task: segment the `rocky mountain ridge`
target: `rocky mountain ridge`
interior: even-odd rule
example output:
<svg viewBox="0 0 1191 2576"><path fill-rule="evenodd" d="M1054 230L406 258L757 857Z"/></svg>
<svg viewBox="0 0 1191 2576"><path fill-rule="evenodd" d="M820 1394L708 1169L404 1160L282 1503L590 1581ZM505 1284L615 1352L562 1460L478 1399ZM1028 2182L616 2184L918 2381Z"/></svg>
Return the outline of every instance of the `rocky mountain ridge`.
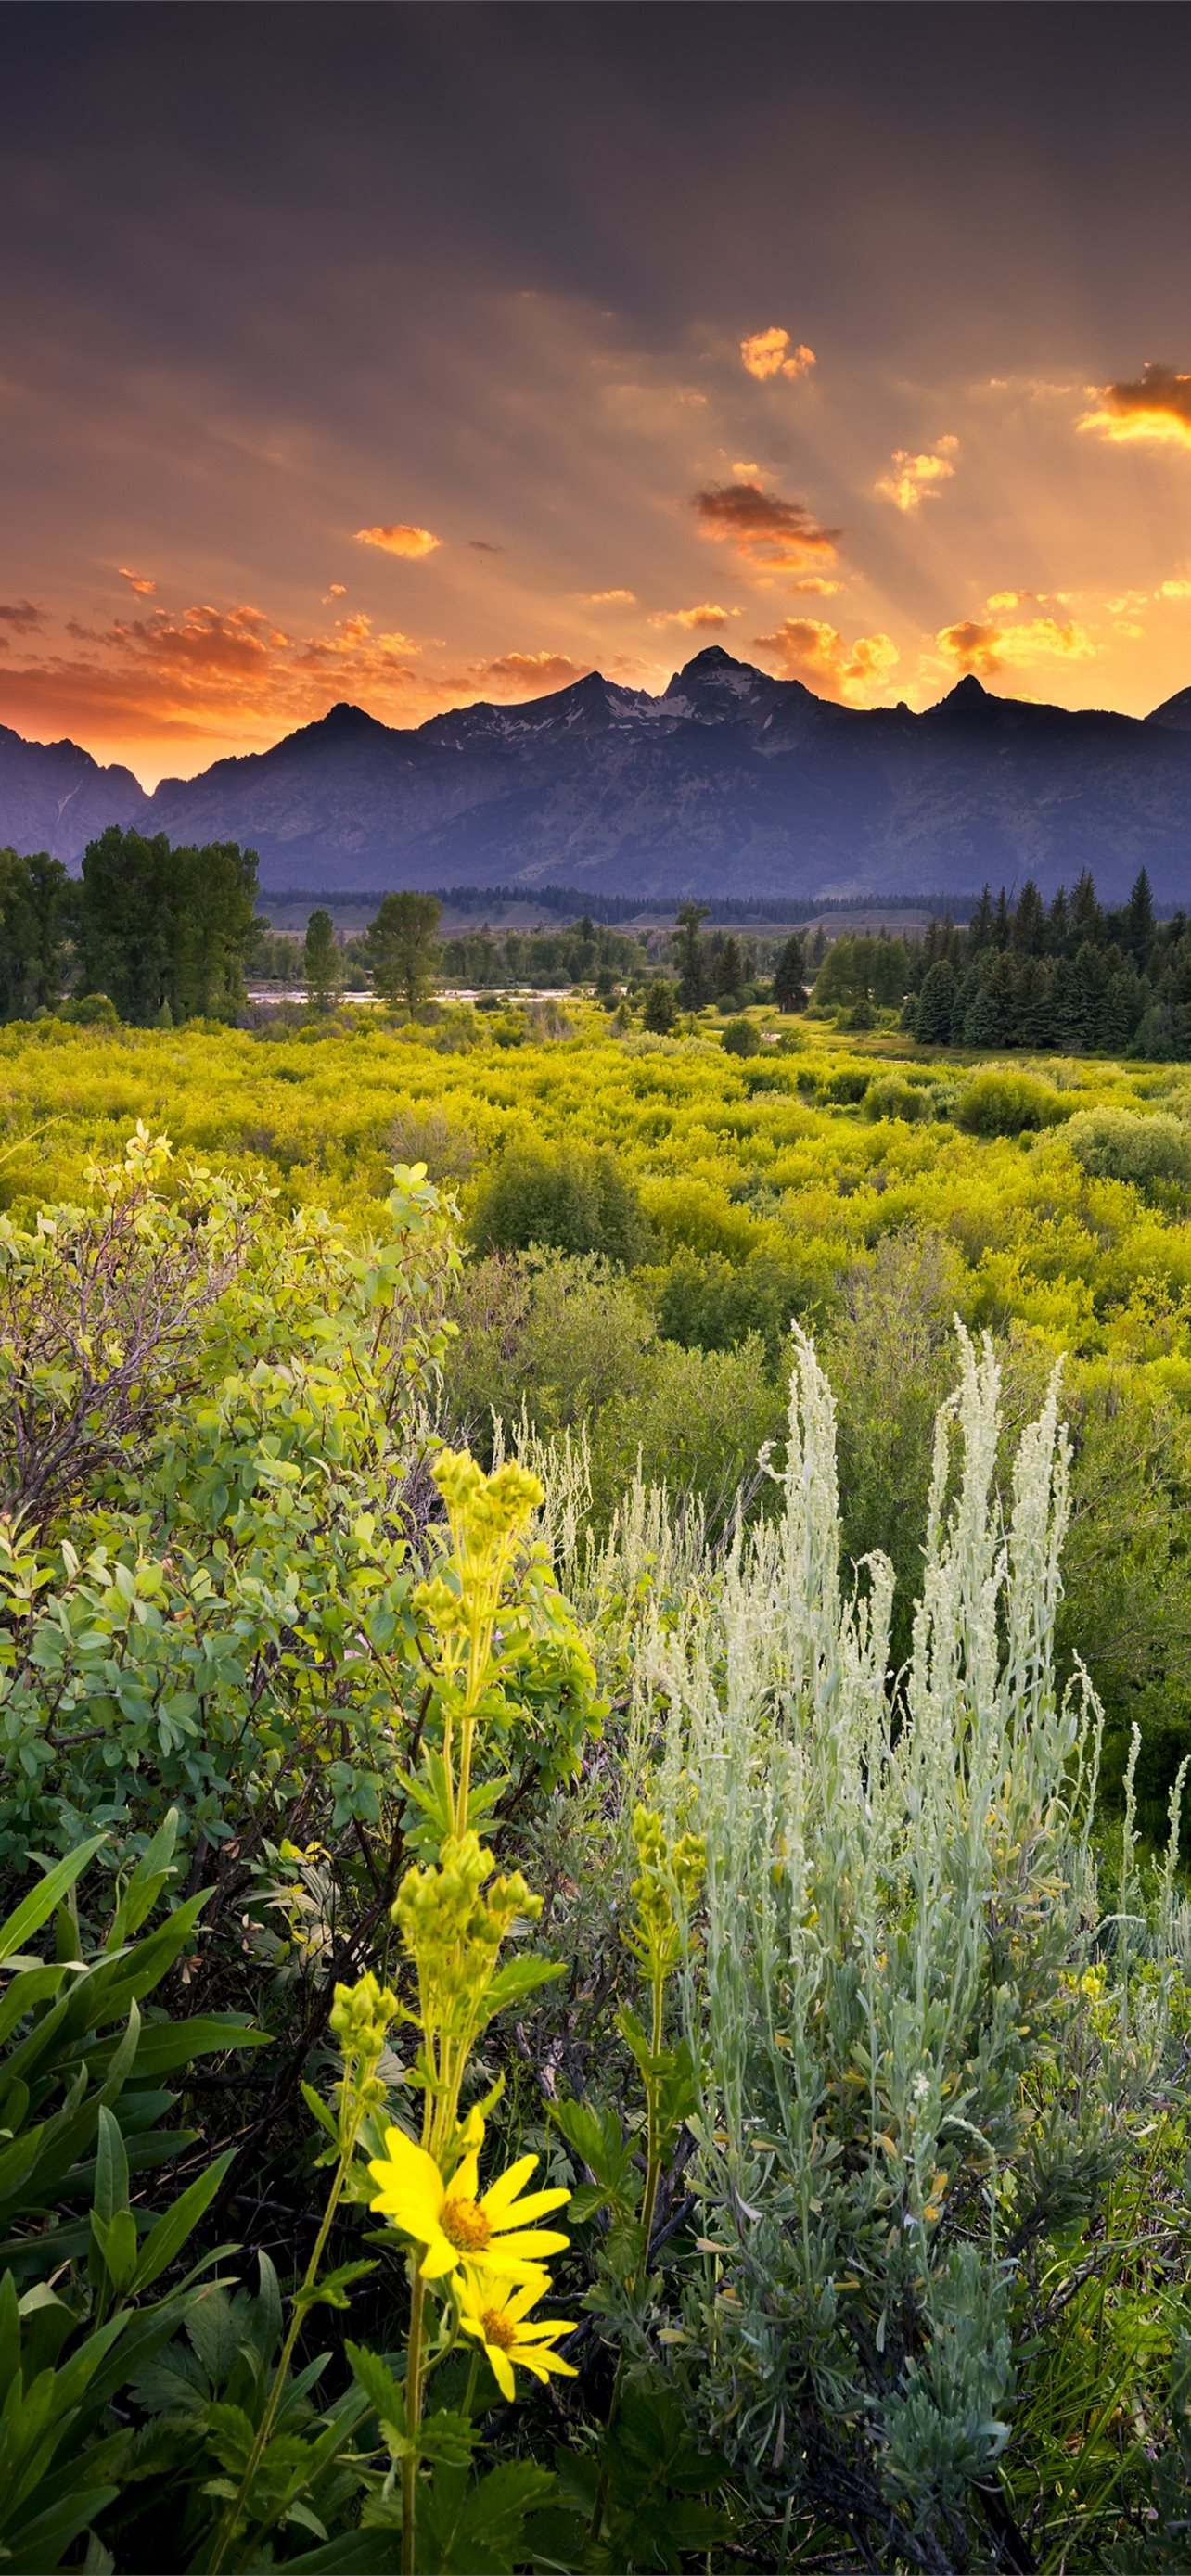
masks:
<svg viewBox="0 0 1191 2576"><path fill-rule="evenodd" d="M663 900L692 895L856 896L897 892L960 893L1033 875L1047 891L1090 867L1106 899L1119 898L1144 862L1160 899L1191 897L1191 689L1177 694L1143 721L1111 712L1071 711L993 695L970 675L927 711L846 709L711 647L695 656L658 697L593 674L544 698L512 705L478 703L400 730L343 702L264 752L221 760L192 781L166 780L148 797L127 770L104 770L74 745L36 746L0 729L0 842L51 848L72 863L104 821L130 822L179 842L237 840L259 850L263 886L300 891L552 882Z"/></svg>

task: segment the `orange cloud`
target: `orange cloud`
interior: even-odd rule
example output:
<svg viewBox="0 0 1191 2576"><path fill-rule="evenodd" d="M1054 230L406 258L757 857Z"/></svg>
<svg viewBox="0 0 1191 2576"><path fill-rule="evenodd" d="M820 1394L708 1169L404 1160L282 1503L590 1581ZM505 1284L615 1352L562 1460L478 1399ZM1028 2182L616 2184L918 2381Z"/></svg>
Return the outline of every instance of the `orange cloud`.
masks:
<svg viewBox="0 0 1191 2576"><path fill-rule="evenodd" d="M1157 589L1155 596L1164 600L1184 599L1191 598L1191 580L1180 578L1173 578L1164 581Z"/></svg>
<svg viewBox="0 0 1191 2576"><path fill-rule="evenodd" d="M346 595L346 585L342 583L332 583L329 587L327 593L322 596L321 604L327 604Z"/></svg>
<svg viewBox="0 0 1191 2576"><path fill-rule="evenodd" d="M441 538L424 528L402 523L379 525L355 532L356 541L410 560L422 559L442 544Z"/></svg>
<svg viewBox="0 0 1191 2576"><path fill-rule="evenodd" d="M689 608L652 614L648 621L651 627L662 628L673 625L689 631L710 631L724 627L731 619L742 614L739 608L726 609L716 603L705 602Z"/></svg>
<svg viewBox="0 0 1191 2576"><path fill-rule="evenodd" d="M153 596L156 590L156 582L149 577L135 573L126 567L118 567L119 576L128 582L133 592L139 596Z"/></svg>
<svg viewBox="0 0 1191 2576"><path fill-rule="evenodd" d="M1191 448L1191 373L1181 374L1159 363L1146 362L1139 380L1116 382L1093 390L1097 406L1082 415L1077 425L1081 430L1093 430L1113 442L1143 441L1172 443Z"/></svg>
<svg viewBox="0 0 1191 2576"><path fill-rule="evenodd" d="M584 595L587 603L591 605L636 605L636 595L632 590L625 588L613 588Z"/></svg>
<svg viewBox="0 0 1191 2576"><path fill-rule="evenodd" d="M988 679L1008 667L1025 667L1039 660L1068 660L1092 658L1102 649L1078 621L1043 616L1001 626L990 620L963 620L941 630L935 638L939 648L963 671Z"/></svg>
<svg viewBox="0 0 1191 2576"><path fill-rule="evenodd" d="M842 702L866 702L885 691L890 673L899 660L897 647L886 633L859 638L849 646L836 628L821 620L787 617L772 634L754 637L754 649L768 654L779 663L780 676L799 679L825 697Z"/></svg>
<svg viewBox="0 0 1191 2576"><path fill-rule="evenodd" d="M915 454L905 450L894 451L889 473L878 480L874 488L880 494L889 498L902 513L915 512L925 499L938 496L938 485L954 476L956 468L953 458L958 453L959 443L957 436L946 434L939 439L931 451Z"/></svg>
<svg viewBox="0 0 1191 2576"><path fill-rule="evenodd" d="M808 556L834 560L841 530L820 528L804 505L764 491L758 483L748 481L710 487L694 494L691 505L706 537L732 544L758 571L803 571Z"/></svg>
<svg viewBox="0 0 1191 2576"><path fill-rule="evenodd" d="M805 343L792 346L789 332L777 326L771 326L740 340L740 356L746 371L755 378L763 381L778 376L795 381L816 365L815 353Z"/></svg>
<svg viewBox="0 0 1191 2576"><path fill-rule="evenodd" d="M70 620L67 630L78 652L44 652L0 678L1 717L23 731L67 730L89 745L118 746L123 755L151 759L154 744L191 743L208 759L225 750L257 747L322 713L334 697L371 699L378 711L429 714L442 702L441 693L414 672L407 657L418 648L397 632L375 633L366 617L336 620L329 631L293 639L251 603L222 610L207 602L175 612L161 608L97 631Z"/></svg>
<svg viewBox="0 0 1191 2576"><path fill-rule="evenodd" d="M8 625L18 632L30 631L44 624L44 613L33 603L26 598L12 603L0 603L0 623Z"/></svg>
<svg viewBox="0 0 1191 2576"><path fill-rule="evenodd" d="M759 482L762 477L762 469L756 461L737 460L733 462L731 470L734 477L748 481Z"/></svg>

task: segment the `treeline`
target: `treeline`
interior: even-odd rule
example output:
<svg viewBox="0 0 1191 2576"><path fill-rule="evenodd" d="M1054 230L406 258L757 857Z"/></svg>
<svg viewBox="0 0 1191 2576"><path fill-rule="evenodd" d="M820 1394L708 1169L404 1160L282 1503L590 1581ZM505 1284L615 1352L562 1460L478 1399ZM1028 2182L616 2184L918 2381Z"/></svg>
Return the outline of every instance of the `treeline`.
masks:
<svg viewBox="0 0 1191 2576"><path fill-rule="evenodd" d="M172 847L164 833L150 838L112 826L88 846L78 881L45 852L23 857L11 850L0 851L0 1014L9 1019L62 1008L85 1014L88 1004L103 1001L123 1021L164 1024L201 1017L230 1018L244 998L244 964L255 916L257 856L233 843Z"/></svg>
<svg viewBox="0 0 1191 2576"><path fill-rule="evenodd" d="M909 949L909 978L901 1025L922 1043L949 1046L1134 1054L1160 1060L1191 1058L1191 922L1182 910L1159 922L1147 873L1141 870L1124 907L1102 908L1091 875L1083 873L1071 894L1061 888L1048 907L1035 884L1028 880L1015 900L985 888L966 928L945 919L932 922L922 940Z"/></svg>
<svg viewBox="0 0 1191 2576"><path fill-rule="evenodd" d="M491 931L487 926L444 940L439 951L441 980L446 984L482 989L521 986L548 989L598 981L605 974L612 982L637 975L646 965L646 947L637 939L588 917L559 930Z"/></svg>

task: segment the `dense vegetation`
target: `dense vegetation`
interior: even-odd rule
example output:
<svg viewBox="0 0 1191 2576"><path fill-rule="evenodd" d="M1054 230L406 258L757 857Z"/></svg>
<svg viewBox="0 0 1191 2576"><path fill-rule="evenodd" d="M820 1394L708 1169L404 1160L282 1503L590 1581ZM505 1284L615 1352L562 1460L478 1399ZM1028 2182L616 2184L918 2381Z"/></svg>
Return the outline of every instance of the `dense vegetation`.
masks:
<svg viewBox="0 0 1191 2576"><path fill-rule="evenodd" d="M18 2569L466 2569L1175 2570L1191 2518L1187 2061L1191 1940L1179 1858L1188 1696L1191 1095L1178 1063L941 1053L896 1030L897 995L840 997L850 1031L800 1009L809 942L782 940L789 997L758 1007L695 911L636 995L348 1013L333 990L244 1028L16 1019L0 1033L0 1727L7 1775L0 1830L0 2544ZM643 1026L653 988L709 969L723 978L664 1035Z"/></svg>

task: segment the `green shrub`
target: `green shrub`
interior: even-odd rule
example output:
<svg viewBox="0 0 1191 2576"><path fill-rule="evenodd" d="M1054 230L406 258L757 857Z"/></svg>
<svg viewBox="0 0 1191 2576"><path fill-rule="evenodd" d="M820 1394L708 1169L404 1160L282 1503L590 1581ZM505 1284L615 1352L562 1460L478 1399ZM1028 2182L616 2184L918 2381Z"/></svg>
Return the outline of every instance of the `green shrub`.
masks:
<svg viewBox="0 0 1191 2576"><path fill-rule="evenodd" d="M614 1395L591 1428L592 1489L600 1519L607 1517L639 1467L644 1480L701 1503L716 1528L731 1516L739 1487L756 1494L758 1454L764 1443L780 1438L785 1399L770 1373L761 1336L752 1333L734 1350L685 1349L663 1344L652 1353L634 1391Z"/></svg>
<svg viewBox="0 0 1191 2576"><path fill-rule="evenodd" d="M869 1120L892 1119L914 1121L928 1114L928 1094L899 1075L892 1073L869 1081L863 1100L863 1115Z"/></svg>
<svg viewBox="0 0 1191 2576"><path fill-rule="evenodd" d="M731 1017L726 1022L721 1034L721 1045L724 1053L745 1057L755 1055L759 1048L758 1032L751 1021L743 1017Z"/></svg>
<svg viewBox="0 0 1191 2576"><path fill-rule="evenodd" d="M1072 1103L1039 1078L1016 1068L987 1067L978 1071L960 1094L955 1113L957 1123L968 1132L980 1136L1013 1136L1050 1127L1070 1115Z"/></svg>
<svg viewBox="0 0 1191 2576"><path fill-rule="evenodd" d="M93 992L65 1001L60 1005L57 1016L67 1022L83 1026L114 1028L120 1026L119 1015L107 993Z"/></svg>
<svg viewBox="0 0 1191 2576"><path fill-rule="evenodd" d="M443 1405L452 1437L462 1437L485 1459L491 1455L494 1417L512 1425L523 1413L541 1436L563 1432L594 1418L617 1393L634 1397L656 1328L620 1269L595 1255L493 1254L466 1266L452 1310L459 1329L445 1359Z"/></svg>
<svg viewBox="0 0 1191 2576"><path fill-rule="evenodd" d="M1090 1176L1134 1183L1140 1186L1156 1181L1185 1182L1191 1175L1191 1141L1184 1123L1168 1113L1141 1115L1126 1110L1107 1107L1077 1112L1068 1123L1065 1137L1078 1163Z"/></svg>
<svg viewBox="0 0 1191 2576"><path fill-rule="evenodd" d="M598 1149L518 1148L506 1154L482 1184L471 1214L471 1241L480 1252L525 1250L535 1245L575 1254L595 1254L631 1266L645 1255L650 1233L636 1190L610 1151Z"/></svg>
<svg viewBox="0 0 1191 2576"><path fill-rule="evenodd" d="M867 1069L862 1067L842 1067L831 1072L818 1088L821 1096L835 1105L858 1105L865 1097L871 1077Z"/></svg>

